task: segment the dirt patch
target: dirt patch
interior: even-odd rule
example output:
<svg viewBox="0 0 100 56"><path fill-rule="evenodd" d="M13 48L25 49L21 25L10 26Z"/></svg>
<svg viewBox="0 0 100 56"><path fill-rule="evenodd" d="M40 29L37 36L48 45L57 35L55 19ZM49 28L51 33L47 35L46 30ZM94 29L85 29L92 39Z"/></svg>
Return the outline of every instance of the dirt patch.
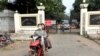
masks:
<svg viewBox="0 0 100 56"><path fill-rule="evenodd" d="M10 51L22 48L29 45L29 41L14 41L14 43L8 45L8 46L0 48L1 51Z"/></svg>

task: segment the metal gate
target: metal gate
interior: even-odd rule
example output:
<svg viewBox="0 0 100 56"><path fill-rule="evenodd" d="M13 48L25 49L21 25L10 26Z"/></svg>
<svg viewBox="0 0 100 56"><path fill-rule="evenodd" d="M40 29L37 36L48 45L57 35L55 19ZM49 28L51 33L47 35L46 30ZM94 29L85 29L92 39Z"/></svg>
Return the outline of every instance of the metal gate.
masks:
<svg viewBox="0 0 100 56"><path fill-rule="evenodd" d="M61 27L64 25L60 23L55 22L57 23L55 24L50 25L52 26L47 26L48 32L48 33L52 34L56 33L54 34L79 34L80 30L79 27L76 26L71 23L72 24L69 24L68 28Z"/></svg>

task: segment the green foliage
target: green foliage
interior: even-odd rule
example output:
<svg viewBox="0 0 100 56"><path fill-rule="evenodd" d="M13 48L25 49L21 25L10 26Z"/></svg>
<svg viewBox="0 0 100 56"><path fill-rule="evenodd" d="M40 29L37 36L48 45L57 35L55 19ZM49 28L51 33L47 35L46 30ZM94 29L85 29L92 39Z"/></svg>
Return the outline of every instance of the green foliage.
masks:
<svg viewBox="0 0 100 56"><path fill-rule="evenodd" d="M15 10L18 10L20 14L21 13L36 13L37 12L36 3L34 0L23 0L25 1L21 0L16 0L14 6L15 6Z"/></svg>
<svg viewBox="0 0 100 56"><path fill-rule="evenodd" d="M38 9L37 10L37 5L38 7L40 3L43 3L46 8L45 10L46 16L46 18L55 19L63 19L65 15L64 12L64 10L67 8L62 4L62 0L16 0L16 1L12 3L7 3L6 1L8 0L1 0L0 3L0 10L4 9L6 7L8 8L6 9L15 10L13 11L18 10L19 13L37 13Z"/></svg>
<svg viewBox="0 0 100 56"><path fill-rule="evenodd" d="M89 9L90 11L99 10L100 8L100 0L90 0L88 1L89 5Z"/></svg>
<svg viewBox="0 0 100 56"><path fill-rule="evenodd" d="M89 5L88 10L89 8L89 11L93 10L97 10L100 9L100 0L86 0L86 3L90 4ZM80 4L82 4L82 0L75 0L75 3L73 5L74 9L76 12L80 11Z"/></svg>
<svg viewBox="0 0 100 56"><path fill-rule="evenodd" d="M6 0L0 0L0 11L4 9L5 8L7 3L6 4Z"/></svg>
<svg viewBox="0 0 100 56"><path fill-rule="evenodd" d="M80 5L82 2L82 0L75 0L75 3L73 4L74 10L75 11L77 12L80 11Z"/></svg>
<svg viewBox="0 0 100 56"><path fill-rule="evenodd" d="M43 3L46 8L45 10L46 12L46 18L57 19L62 19L64 16L64 11L66 8L62 3L62 1L60 0L36 0L37 4L38 5L41 1Z"/></svg>
<svg viewBox="0 0 100 56"><path fill-rule="evenodd" d="M82 0L75 0L74 4L73 5L74 8L71 12L71 18L75 18L73 19L77 18L75 19L80 20L80 4L82 4ZM87 2L89 4L88 9L89 11L93 11L100 10L100 0L86 0L86 4Z"/></svg>

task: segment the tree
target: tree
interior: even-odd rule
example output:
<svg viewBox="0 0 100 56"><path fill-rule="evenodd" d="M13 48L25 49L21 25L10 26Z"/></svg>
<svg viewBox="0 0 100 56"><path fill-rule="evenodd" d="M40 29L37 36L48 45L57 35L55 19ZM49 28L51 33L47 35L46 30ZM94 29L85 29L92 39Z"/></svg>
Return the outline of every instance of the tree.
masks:
<svg viewBox="0 0 100 56"><path fill-rule="evenodd" d="M13 1L15 0L0 0L0 11L2 11L4 9L9 9L14 10L14 8L13 3L14 5Z"/></svg>
<svg viewBox="0 0 100 56"><path fill-rule="evenodd" d="M37 7L35 7L40 5L40 3L44 3L42 4L46 7L45 11L46 15L46 18L57 19L62 19L60 18L64 17L64 11L66 8L62 3L62 1L60 0L23 0L25 1L21 0L16 0L13 4L9 4L9 6L7 6L9 9L14 10L18 10L19 13L37 13Z"/></svg>
<svg viewBox="0 0 100 56"><path fill-rule="evenodd" d="M46 9L45 8L46 14L46 18L57 19L62 19L63 16L64 18L64 11L66 8L62 3L62 1L60 0L36 0L37 4L39 4L41 2L45 5Z"/></svg>
<svg viewBox="0 0 100 56"><path fill-rule="evenodd" d="M20 14L21 13L36 13L37 11L36 5L36 1L32 0L23 0L25 1L21 0L16 0L14 4L15 8L15 10L18 10ZM8 7L9 7L9 6L8 5Z"/></svg>
<svg viewBox="0 0 100 56"><path fill-rule="evenodd" d="M88 0L87 3L89 3L89 8L88 6L89 11L93 11L100 10L100 0Z"/></svg>
<svg viewBox="0 0 100 56"><path fill-rule="evenodd" d="M80 4L84 3L81 1L83 0L75 0L75 1L73 5L74 8L71 12L71 18L76 19L79 21L80 21ZM85 2L89 4L88 9L90 11L100 10L100 0L85 0L87 1Z"/></svg>
<svg viewBox="0 0 100 56"><path fill-rule="evenodd" d="M6 0L0 0L0 11L4 9L5 8L7 3Z"/></svg>
<svg viewBox="0 0 100 56"><path fill-rule="evenodd" d="M45 11L46 15L46 18L55 19L62 19L64 16L64 11L66 8L62 3L62 1L60 0L23 0L25 1L21 0L15 0L14 2L10 2L6 4L7 9L15 11L16 10L18 10L19 13L37 13L37 9L38 11L37 6L40 6L38 5L42 2L45 7L46 7ZM3 1L4 0L2 0L2 1ZM4 4L4 3L3 2L3 4ZM4 6L3 5L3 7L4 7Z"/></svg>

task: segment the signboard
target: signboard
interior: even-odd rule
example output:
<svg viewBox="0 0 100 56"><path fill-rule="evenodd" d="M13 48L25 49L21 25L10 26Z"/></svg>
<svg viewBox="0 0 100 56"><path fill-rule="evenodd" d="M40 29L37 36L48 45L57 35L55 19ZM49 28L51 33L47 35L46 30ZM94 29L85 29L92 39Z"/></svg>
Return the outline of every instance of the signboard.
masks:
<svg viewBox="0 0 100 56"><path fill-rule="evenodd" d="M52 20L52 22L51 20L52 24L56 24L56 20Z"/></svg>
<svg viewBox="0 0 100 56"><path fill-rule="evenodd" d="M45 20L45 25L47 26L51 26L52 24L51 20Z"/></svg>

